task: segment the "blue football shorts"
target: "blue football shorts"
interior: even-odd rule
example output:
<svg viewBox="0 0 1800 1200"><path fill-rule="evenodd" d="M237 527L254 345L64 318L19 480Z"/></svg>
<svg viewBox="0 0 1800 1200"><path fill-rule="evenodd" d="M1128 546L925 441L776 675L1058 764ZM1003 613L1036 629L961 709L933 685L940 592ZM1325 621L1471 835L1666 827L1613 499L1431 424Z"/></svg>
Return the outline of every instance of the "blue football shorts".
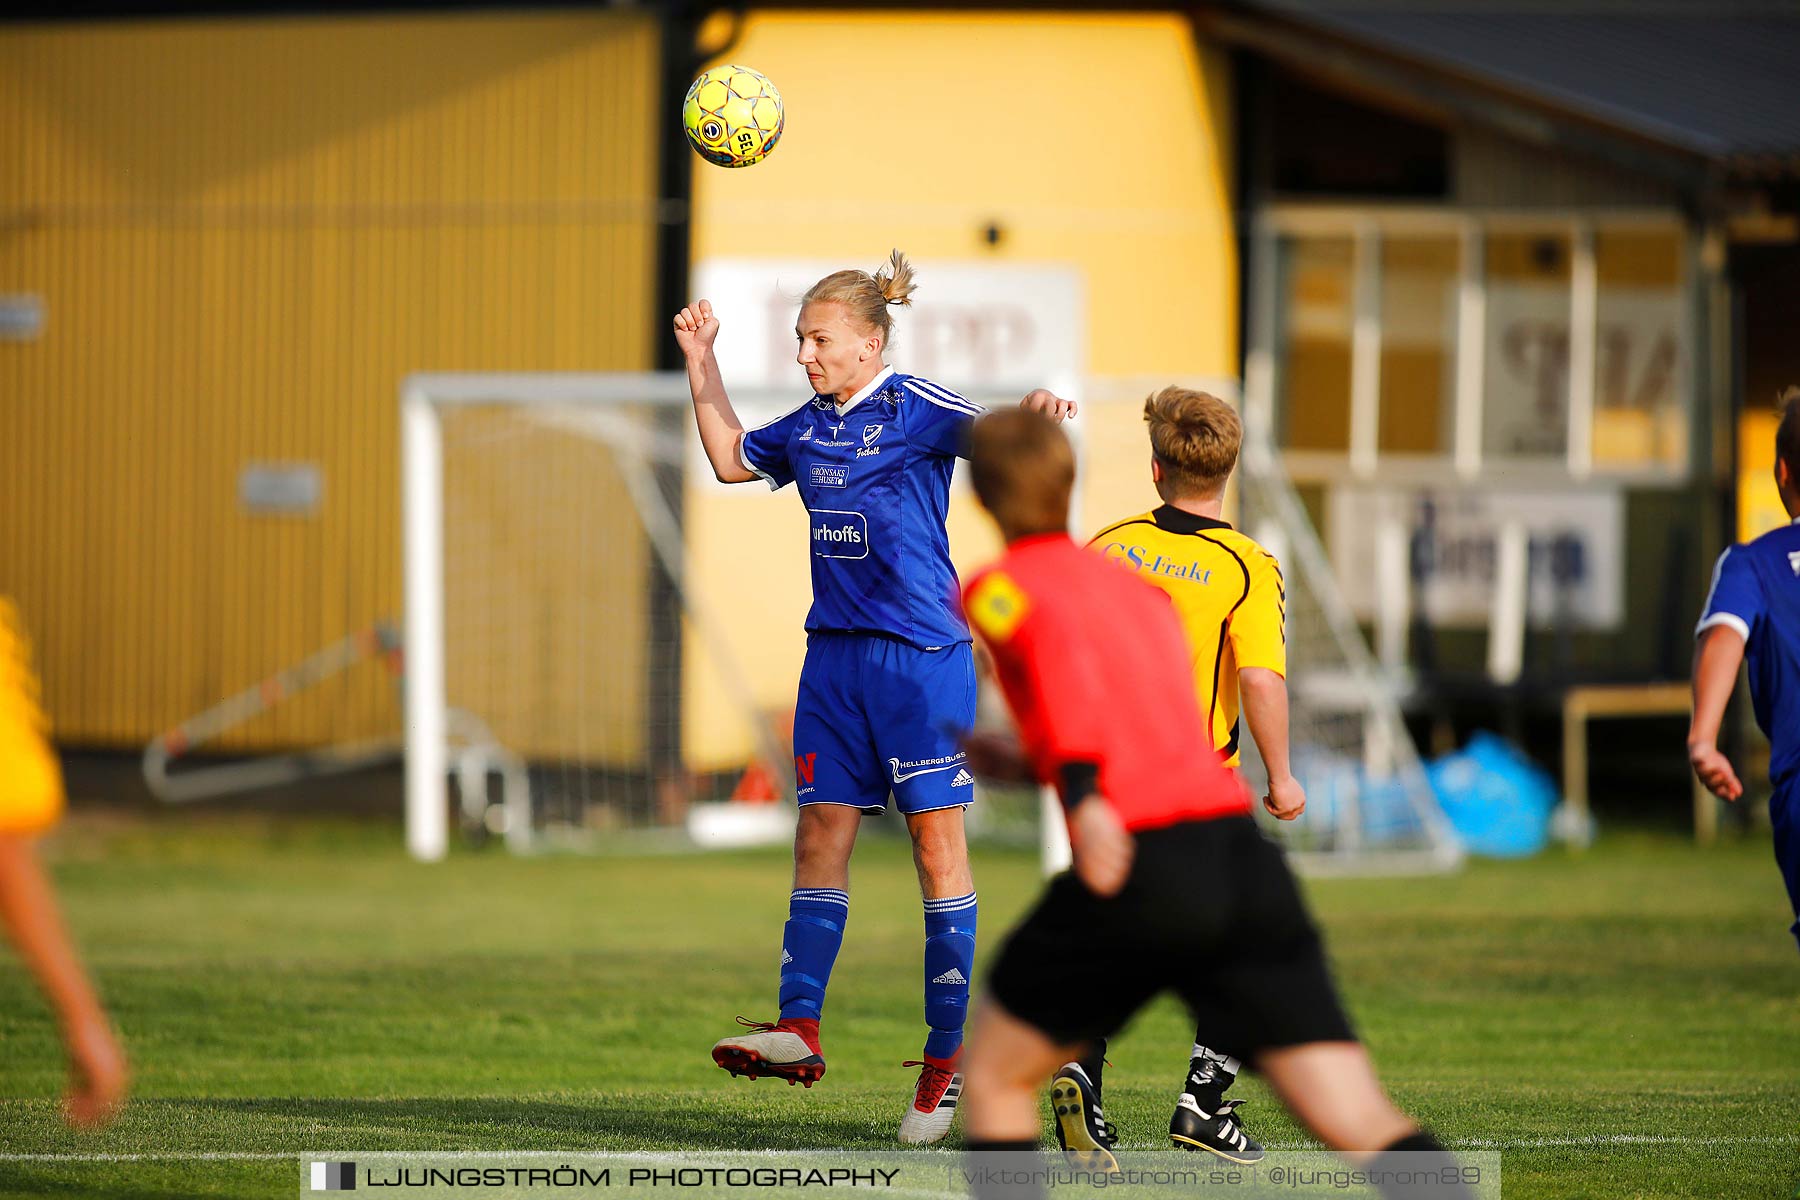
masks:
<svg viewBox="0 0 1800 1200"><path fill-rule="evenodd" d="M1800 778L1790 778L1775 788L1770 801L1770 813L1774 836L1775 857L1784 879L1796 919L1789 929L1800 943Z"/></svg>
<svg viewBox="0 0 1800 1200"><path fill-rule="evenodd" d="M970 804L974 780L959 741L974 725L977 689L971 644L964 642L926 651L890 637L813 631L809 635L796 708L793 739L799 804L842 804L873 813L884 811L891 791L901 812L909 814Z"/></svg>

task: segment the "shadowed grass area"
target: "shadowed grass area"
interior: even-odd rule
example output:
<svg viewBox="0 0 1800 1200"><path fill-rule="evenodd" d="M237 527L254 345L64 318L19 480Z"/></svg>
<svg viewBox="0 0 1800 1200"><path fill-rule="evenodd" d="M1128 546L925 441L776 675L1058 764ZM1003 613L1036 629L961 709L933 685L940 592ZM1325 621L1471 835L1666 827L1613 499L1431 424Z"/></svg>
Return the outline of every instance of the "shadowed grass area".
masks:
<svg viewBox="0 0 1800 1200"><path fill-rule="evenodd" d="M0 1159L0 1194L137 1197L292 1195L301 1153L393 1149L890 1148L920 1046L921 914L905 847L873 837L857 853L849 929L826 1013L827 1079L813 1091L725 1078L706 1053L736 1015L769 1016L789 865L780 851L694 857L517 858L466 853L429 868L405 860L396 830L365 825L247 820L70 826L50 848L71 921L128 1041L137 1071L136 1102L113 1130L84 1139L54 1120L61 1069L53 1030L28 980L11 960L0 960L0 1155L293 1155L264 1160L98 1161ZM1474 864L1451 878L1315 882L1309 889L1354 1016L1396 1098L1453 1144L1503 1150L1507 1196L1791 1196L1800 1180L1800 969L1767 843L1750 839L1701 852L1678 840L1612 838L1585 856ZM1106 1108L1129 1147L1160 1147L1192 1031L1175 1005L1159 1002L1112 1048ZM1029 855L986 851L976 861L986 954L1034 896L1040 880ZM1267 1144L1307 1143L1256 1080L1244 1081L1248 1126Z"/></svg>

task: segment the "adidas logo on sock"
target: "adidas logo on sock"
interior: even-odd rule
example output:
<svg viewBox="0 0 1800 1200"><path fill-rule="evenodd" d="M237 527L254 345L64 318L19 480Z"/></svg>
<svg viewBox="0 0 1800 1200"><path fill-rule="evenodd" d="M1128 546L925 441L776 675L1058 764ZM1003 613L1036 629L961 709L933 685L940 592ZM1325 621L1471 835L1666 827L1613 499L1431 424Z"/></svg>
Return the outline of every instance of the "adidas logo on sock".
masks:
<svg viewBox="0 0 1800 1200"><path fill-rule="evenodd" d="M958 968L952 967L946 972L930 981L937 984L966 985L968 981Z"/></svg>
<svg viewBox="0 0 1800 1200"><path fill-rule="evenodd" d="M794 962L794 958L784 946L782 952L780 963L784 965Z"/></svg>
<svg viewBox="0 0 1800 1200"><path fill-rule="evenodd" d="M958 770L958 772L952 781L952 786L959 786L972 785L974 782L974 778L966 769Z"/></svg>

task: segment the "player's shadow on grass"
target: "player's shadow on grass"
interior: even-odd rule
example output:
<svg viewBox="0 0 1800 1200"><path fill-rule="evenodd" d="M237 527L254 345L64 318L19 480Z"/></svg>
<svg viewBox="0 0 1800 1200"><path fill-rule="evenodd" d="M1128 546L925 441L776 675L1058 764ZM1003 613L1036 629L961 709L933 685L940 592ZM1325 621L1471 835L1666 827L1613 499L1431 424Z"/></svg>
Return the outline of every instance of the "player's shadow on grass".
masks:
<svg viewBox="0 0 1800 1200"><path fill-rule="evenodd" d="M893 1126L888 1123L855 1120L814 1107L799 1115L788 1104L720 1104L715 1096L649 1097L627 1093L599 1094L586 1098L429 1097L382 1099L328 1098L171 1099L156 1103L210 1112L255 1138L259 1116L269 1120L271 1133L292 1121L307 1128L313 1147L320 1150L457 1148L462 1149L750 1149L893 1148Z"/></svg>

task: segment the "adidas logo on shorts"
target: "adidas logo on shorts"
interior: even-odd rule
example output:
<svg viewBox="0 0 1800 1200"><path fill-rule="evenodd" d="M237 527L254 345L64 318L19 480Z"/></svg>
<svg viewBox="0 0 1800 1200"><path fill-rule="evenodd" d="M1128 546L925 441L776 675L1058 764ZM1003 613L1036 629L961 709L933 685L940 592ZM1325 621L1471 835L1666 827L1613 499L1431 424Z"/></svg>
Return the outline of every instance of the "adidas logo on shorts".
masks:
<svg viewBox="0 0 1800 1200"><path fill-rule="evenodd" d="M932 980L931 983L954 985L966 985L968 981L958 968L953 967Z"/></svg>
<svg viewBox="0 0 1800 1200"><path fill-rule="evenodd" d="M794 958L784 946L782 952L780 963L784 965L794 962Z"/></svg>
<svg viewBox="0 0 1800 1200"><path fill-rule="evenodd" d="M973 776L965 769L960 769L952 781L952 786L959 786L972 785L974 781Z"/></svg>

